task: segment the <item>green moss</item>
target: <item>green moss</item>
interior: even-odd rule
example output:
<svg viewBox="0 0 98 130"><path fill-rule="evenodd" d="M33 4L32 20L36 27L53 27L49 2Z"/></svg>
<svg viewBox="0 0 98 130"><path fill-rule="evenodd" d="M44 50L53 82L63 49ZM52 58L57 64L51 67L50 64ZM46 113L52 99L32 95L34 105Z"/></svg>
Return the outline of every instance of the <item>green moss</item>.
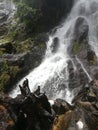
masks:
<svg viewBox="0 0 98 130"><path fill-rule="evenodd" d="M82 43L78 43L78 41L75 41L73 47L73 51L74 55L77 55L79 52L80 51L86 48L86 42L85 39Z"/></svg>
<svg viewBox="0 0 98 130"><path fill-rule="evenodd" d="M21 23L25 26L24 27L25 32L30 33L32 33L36 31L37 29L39 20L42 14L41 13L40 9L33 8L24 3L22 3L20 2L17 6L17 16L19 19L19 23Z"/></svg>
<svg viewBox="0 0 98 130"><path fill-rule="evenodd" d="M4 61L3 66L3 71L8 71L9 66L8 65L7 61Z"/></svg>
<svg viewBox="0 0 98 130"><path fill-rule="evenodd" d="M40 43L38 46L43 49L44 48L46 47L45 43Z"/></svg>
<svg viewBox="0 0 98 130"><path fill-rule="evenodd" d="M1 92L4 88L5 87L11 82L11 79L15 79L15 78L20 71L20 70L19 66L9 66L7 62L8 61L4 61L4 62L0 64L1 69L0 70L0 90Z"/></svg>
<svg viewBox="0 0 98 130"><path fill-rule="evenodd" d="M1 58L3 54L3 50L1 48L0 50L0 58Z"/></svg>
<svg viewBox="0 0 98 130"><path fill-rule="evenodd" d="M79 50L79 45L77 41L75 41L73 47L73 52L75 56L78 52Z"/></svg>
<svg viewBox="0 0 98 130"><path fill-rule="evenodd" d="M80 45L80 49L85 49L86 47L86 43L85 38L82 43Z"/></svg>
<svg viewBox="0 0 98 130"><path fill-rule="evenodd" d="M10 66L9 69L11 77L15 78L17 74L18 74L20 70L19 66Z"/></svg>
<svg viewBox="0 0 98 130"><path fill-rule="evenodd" d="M20 42L17 41L17 42L13 44L14 47L17 53L21 53L26 52L30 50L33 43L32 43L30 39L27 39L27 40Z"/></svg>
<svg viewBox="0 0 98 130"><path fill-rule="evenodd" d="M5 85L8 84L9 80L10 82L10 75L7 74L5 70L5 73L4 71L0 77L0 91L2 91L3 90Z"/></svg>
<svg viewBox="0 0 98 130"><path fill-rule="evenodd" d="M97 65L97 59L95 55L94 54L93 59L89 60L89 63L92 65Z"/></svg>

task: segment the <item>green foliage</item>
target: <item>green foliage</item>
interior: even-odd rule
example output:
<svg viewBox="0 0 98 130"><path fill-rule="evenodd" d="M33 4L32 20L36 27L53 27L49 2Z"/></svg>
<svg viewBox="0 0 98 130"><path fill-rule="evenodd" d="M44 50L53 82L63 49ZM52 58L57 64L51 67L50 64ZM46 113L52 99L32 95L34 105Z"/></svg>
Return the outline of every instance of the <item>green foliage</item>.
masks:
<svg viewBox="0 0 98 130"><path fill-rule="evenodd" d="M40 18L41 14L40 10L36 9L31 8L33 7L27 6L27 5L23 3L19 3L17 6L17 16L19 17L19 21L24 24L25 29L27 32L31 32L35 31L35 28L37 28L38 21Z"/></svg>

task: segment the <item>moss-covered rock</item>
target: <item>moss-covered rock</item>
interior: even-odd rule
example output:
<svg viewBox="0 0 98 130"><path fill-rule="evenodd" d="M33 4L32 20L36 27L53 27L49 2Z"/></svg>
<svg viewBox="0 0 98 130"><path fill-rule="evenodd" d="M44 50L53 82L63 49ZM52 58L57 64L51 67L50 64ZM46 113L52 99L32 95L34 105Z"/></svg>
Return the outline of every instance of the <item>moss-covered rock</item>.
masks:
<svg viewBox="0 0 98 130"><path fill-rule="evenodd" d="M10 75L6 72L3 72L0 77L0 91L4 90L4 86L5 86L9 83L10 79Z"/></svg>
<svg viewBox="0 0 98 130"><path fill-rule="evenodd" d="M82 43L77 42L79 41L74 41L72 49L74 55L77 55L82 51L86 49L87 51L87 44L85 40L83 41L82 42Z"/></svg>

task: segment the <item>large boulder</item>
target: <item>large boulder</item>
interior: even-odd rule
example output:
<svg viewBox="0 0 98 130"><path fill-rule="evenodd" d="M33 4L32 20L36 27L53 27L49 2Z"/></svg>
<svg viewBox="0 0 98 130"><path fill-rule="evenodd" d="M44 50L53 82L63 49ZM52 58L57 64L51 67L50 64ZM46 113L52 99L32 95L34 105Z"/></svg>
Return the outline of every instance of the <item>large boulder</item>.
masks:
<svg viewBox="0 0 98 130"><path fill-rule="evenodd" d="M75 37L74 35L75 41L76 39L79 43L86 39L87 39L88 35L89 27L87 20L83 17L79 17L76 19L75 28L74 26L74 31Z"/></svg>

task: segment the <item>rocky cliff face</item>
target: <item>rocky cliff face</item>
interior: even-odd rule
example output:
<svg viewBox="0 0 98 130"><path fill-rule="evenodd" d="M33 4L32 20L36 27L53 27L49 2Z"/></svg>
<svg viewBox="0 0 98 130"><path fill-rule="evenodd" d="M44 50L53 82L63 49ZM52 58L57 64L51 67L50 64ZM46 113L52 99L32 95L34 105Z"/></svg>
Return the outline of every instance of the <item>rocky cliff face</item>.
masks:
<svg viewBox="0 0 98 130"><path fill-rule="evenodd" d="M72 7L73 3L73 0L68 0L70 1L64 0L53 0L55 1L49 0L36 0L30 1L26 0L24 1L20 1L20 3L24 4L25 7L21 7L25 9L23 10L27 9L27 11L25 12L26 16L24 16L24 12L22 16L26 17L27 16L27 18L30 18L30 16L26 14L31 10L28 10L28 6L29 7L32 9L34 9L38 11L39 13L38 12L37 17L33 16L35 17L35 22L37 23L34 23L32 22L31 28L31 32L37 31L37 33L40 32L46 32L52 29L52 28L57 26L59 22L60 23L62 19L63 21L63 17L64 19L70 11ZM32 25L35 26L33 29ZM31 18L33 22L32 16ZM22 9L21 10L22 12Z"/></svg>
<svg viewBox="0 0 98 130"><path fill-rule="evenodd" d="M42 12L41 21L40 21L43 26L43 22L44 24L44 29L48 30L52 28L57 25L61 22L61 20L67 16L71 9L73 4L73 0L37 0L37 1L35 0L34 3L34 7L39 8L40 8Z"/></svg>

